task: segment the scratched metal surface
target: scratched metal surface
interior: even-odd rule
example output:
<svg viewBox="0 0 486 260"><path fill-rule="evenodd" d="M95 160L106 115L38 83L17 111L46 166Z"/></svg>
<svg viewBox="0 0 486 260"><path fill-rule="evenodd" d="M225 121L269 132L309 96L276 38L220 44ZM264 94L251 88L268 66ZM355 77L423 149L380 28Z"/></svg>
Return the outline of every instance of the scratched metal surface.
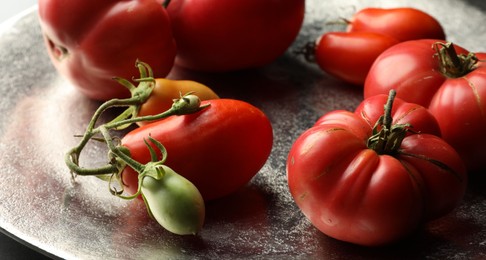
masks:
<svg viewBox="0 0 486 260"><path fill-rule="evenodd" d="M171 77L198 80L212 87L222 96L249 101L266 112L273 124L275 136L274 148L270 158L259 174L244 189L229 197L208 203L206 225L198 236L184 237L173 235L165 231L149 218L139 201L126 202L109 195L106 184L94 178L78 178L74 184L63 162L63 154L77 142L72 135L82 133L89 118L98 104L81 96L55 72L44 50L35 8L1 27L0 36L0 113L0 229L31 247L51 257L74 259L158 259L162 258L185 259L271 258L370 259L390 258L399 259L477 259L486 257L486 177L473 176L464 202L455 212L423 227L412 237L392 246L381 248L364 248L337 241L320 233L305 219L293 202L287 188L285 172L286 155L293 141L321 115L334 109L353 109L361 101L361 91L327 76L315 66L294 55L292 51L324 32L343 29L327 22L351 16L353 12L367 6L391 7L398 6L414 6L430 13L442 23L450 40L474 51L486 51L486 2L478 1L437 0L431 1L332 1L308 0L305 24L297 40L288 52L272 64L257 70L211 75L175 69ZM105 151L94 144L83 159L90 164L104 163Z"/></svg>

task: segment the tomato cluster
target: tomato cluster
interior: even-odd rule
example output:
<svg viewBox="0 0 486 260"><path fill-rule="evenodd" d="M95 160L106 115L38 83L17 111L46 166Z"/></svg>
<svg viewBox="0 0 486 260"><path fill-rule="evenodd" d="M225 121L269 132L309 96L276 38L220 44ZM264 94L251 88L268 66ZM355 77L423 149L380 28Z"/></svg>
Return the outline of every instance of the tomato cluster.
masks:
<svg viewBox="0 0 486 260"><path fill-rule="evenodd" d="M45 42L54 65L90 98L106 100L95 113L78 145L67 153L66 162L71 171L79 175L95 175L108 181L112 194L127 199L142 197L150 214L166 229L177 234L192 234L199 231L205 221L205 201L221 198L235 192L251 180L266 162L272 149L273 133L270 121L261 110L244 101L221 98L208 87L197 82L165 79L175 64L199 71L227 71L261 66L271 62L286 50L298 34L304 18L305 0L237 0L107 1L100 4L93 0L39 0L39 14ZM411 8L380 9L367 7L349 19L347 32L333 32L321 35L313 49L317 63L326 72L347 82L364 86L364 99L354 112L339 110L324 115L309 129L299 136L290 149L286 163L289 190L299 208L320 231L337 239L363 245L382 245L402 239L424 223L441 217L453 210L464 196L468 177L466 172L485 168L486 92L486 54L475 54L445 41L444 30L435 18L419 10ZM79 166L80 153L91 139L103 140L109 148L109 164L96 169L86 169ZM112 121L96 126L100 115L109 107L124 107L128 108ZM135 123L139 126L118 140L111 137L110 131L125 129ZM132 62L141 74L136 86L126 79L134 75ZM142 59L155 67L154 71L138 59Z"/></svg>
<svg viewBox="0 0 486 260"><path fill-rule="evenodd" d="M95 0L39 0L39 12L40 22L47 48L53 63L60 73L70 80L82 93L91 98L104 101L113 98L120 98L129 96L128 92L110 79L114 76L129 78L137 72L132 65L137 58L151 64L156 78L166 77L175 64L195 70L217 72L250 68L261 66L271 62L284 53L297 36L303 22L305 7L305 0L287 0L283 1L265 0L203 0L199 1L179 0L155 0L105 1L101 4Z"/></svg>
<svg viewBox="0 0 486 260"><path fill-rule="evenodd" d="M140 78L134 79L138 86L123 78L116 78L116 81L128 89L132 96L126 99L114 99L104 102L95 112L80 143L66 154L66 164L76 175L95 175L109 182L110 190L114 195L127 199L143 198L149 213L165 228L174 233L183 235L197 233L204 223L205 211L205 201L217 199L235 192L248 183L267 161L273 145L273 131L270 121L260 109L246 102L232 99L220 99L209 87L193 81L176 81L164 79L154 79L150 66L138 60L136 65L140 72ZM103 167L88 169L80 167L78 158L88 142L100 133L109 150L109 163ZM127 107L125 111L108 122L98 125L98 119L103 112L112 107ZM128 132L117 143L111 136L110 131L125 129L135 123L141 126ZM172 100L176 92L179 99ZM193 94L198 93L204 100ZM183 91L188 93L182 96Z"/></svg>
<svg viewBox="0 0 486 260"><path fill-rule="evenodd" d="M464 196L467 180L466 171L462 161L454 149L443 140L436 136L440 132L436 120L424 107L397 99L392 103L386 104L388 110L382 117L386 95L372 97L363 101L354 113L347 111L333 111L323 116L309 129L299 136L292 146L288 156L287 171L289 189L296 203L311 223L324 233L337 239L362 245L373 246L387 244L403 238L415 230L424 222L441 217L456 207Z"/></svg>
<svg viewBox="0 0 486 260"><path fill-rule="evenodd" d="M364 85L364 97L387 93L391 89L395 89L399 97L410 102L418 103L428 108L438 121L442 137L458 151L470 171L478 171L486 168L486 135L486 77L486 63L482 62L486 57L486 53L472 53L457 45L436 40L415 40L401 43L392 47L379 56L370 70Z"/></svg>
<svg viewBox="0 0 486 260"><path fill-rule="evenodd" d="M404 238L424 223L441 217L450 212L459 204L465 193L469 173L486 169L486 101L486 54L472 52L446 41L443 29L435 19L422 11L410 8L381 9L367 8L357 13L348 23L347 32L333 32L322 35L317 41L314 50L317 63L324 71L344 81L364 87L364 99L354 112L338 110L325 114L309 129L305 131L296 139L289 152L287 163L288 186L295 202L314 226L331 237L356 244L372 246L387 244Z"/></svg>

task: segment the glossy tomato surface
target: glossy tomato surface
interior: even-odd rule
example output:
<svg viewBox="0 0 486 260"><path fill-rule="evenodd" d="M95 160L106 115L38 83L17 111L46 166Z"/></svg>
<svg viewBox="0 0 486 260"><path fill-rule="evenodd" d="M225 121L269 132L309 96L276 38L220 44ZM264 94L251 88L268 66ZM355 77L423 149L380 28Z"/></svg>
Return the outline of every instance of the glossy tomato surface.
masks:
<svg viewBox="0 0 486 260"><path fill-rule="evenodd" d="M413 8L406 7L402 8L365 8L356 13L349 21L347 31L352 32L373 32L387 35L395 38L402 42L403 41L422 39L440 39L445 40L445 33L439 21L426 12Z"/></svg>
<svg viewBox="0 0 486 260"><path fill-rule="evenodd" d="M377 57L385 50L399 42L397 39L386 35L368 32L352 32L348 33L342 32L331 32L323 35L317 40L315 54L316 61L320 68L331 75L350 83L358 85L363 85L369 70Z"/></svg>
<svg viewBox="0 0 486 260"><path fill-rule="evenodd" d="M442 137L460 153L469 170L476 171L486 168L486 138L485 134L486 128L486 64L480 61L485 59L486 54L476 54L478 61L470 71L454 77L441 72L440 64L434 44L439 41L431 40L419 40L401 43L390 48L377 58L370 71L365 82L364 91L364 98L387 93L391 89L396 89L398 97L410 102L416 103L428 107L437 120L441 129ZM457 45L453 46L458 55L468 56L469 52Z"/></svg>
<svg viewBox="0 0 486 260"><path fill-rule="evenodd" d="M474 171L478 171L486 169L486 77L486 62L479 62L475 70L462 77L454 79L447 79L441 86L432 99L429 108L436 118L441 128L442 136L446 140L460 153L470 170ZM481 61L486 61L486 53L479 53L475 55Z"/></svg>
<svg viewBox="0 0 486 260"><path fill-rule="evenodd" d="M211 71L227 71L258 67L270 63L285 52L296 37L302 25L305 11L305 0L233 0L229 1L213 0L172 0L167 9L170 17L175 39L178 47L177 64L194 70Z"/></svg>
<svg viewBox="0 0 486 260"><path fill-rule="evenodd" d="M433 96L447 78L440 71L439 64L434 47L434 43L445 41L433 40L430 39L426 40L421 40L402 42L388 49L377 58L370 70L365 82L364 89L364 97L367 98L379 94L387 94L391 89L395 89L398 97L409 102L416 103L428 107ZM467 55L468 51L455 44L456 53Z"/></svg>
<svg viewBox="0 0 486 260"><path fill-rule="evenodd" d="M466 170L461 159L451 146L435 135L427 134L427 131L437 131L437 124L425 125L416 124L416 129L424 134L408 134L402 141L398 150L391 153L380 153L368 147L367 142L372 135L375 122L370 120L383 109L383 102L376 99L373 110L368 104L361 106L355 113L346 111L333 111L321 117L315 125L299 136L292 146L287 160L287 173L289 189L296 203L313 225L325 234L337 239L361 245L374 246L388 244L404 238L416 230L422 223L440 217L454 209L464 196L467 180ZM427 121L431 116L426 109L415 110L405 103L403 107L399 105L393 115L393 122L407 123Z"/></svg>
<svg viewBox="0 0 486 260"><path fill-rule="evenodd" d="M236 191L250 181L266 162L273 144L273 133L271 125L265 114L259 109L243 101L227 99L216 99L202 102L211 106L194 114L179 116L174 116L144 126L130 132L122 140L122 145L129 149L133 159L143 163L150 161L149 151L142 140L150 136L163 144L168 154L166 165L193 183L199 190L205 200L220 198ZM135 192L137 185L137 174L130 169L126 169L123 175L124 182L127 186L128 191Z"/></svg>
<svg viewBox="0 0 486 260"><path fill-rule="evenodd" d="M169 73L173 66L176 53L176 48L171 29L168 15L165 8L155 1L134 0L128 1L101 1L95 0L75 1L53 0L40 0L38 4L40 23L48 53L52 62L59 72L75 86L82 93L90 98L98 100L106 100L114 98L129 97L129 91L111 78L118 77L129 79L138 74L138 70L134 65L138 59L145 61L153 67L154 77L164 77Z"/></svg>

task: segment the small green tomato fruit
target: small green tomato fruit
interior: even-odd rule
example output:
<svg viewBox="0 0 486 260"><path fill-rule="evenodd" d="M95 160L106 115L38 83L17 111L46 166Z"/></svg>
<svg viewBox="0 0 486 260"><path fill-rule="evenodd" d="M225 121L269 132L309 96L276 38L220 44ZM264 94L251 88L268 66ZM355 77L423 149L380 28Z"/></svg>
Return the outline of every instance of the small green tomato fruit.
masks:
<svg viewBox="0 0 486 260"><path fill-rule="evenodd" d="M183 235L196 234L203 226L205 215L205 206L204 201L198 189L189 181L165 165L161 165L159 170L162 171L161 179L157 179L148 175L143 177L141 187L141 192L149 212L162 227L175 234Z"/></svg>

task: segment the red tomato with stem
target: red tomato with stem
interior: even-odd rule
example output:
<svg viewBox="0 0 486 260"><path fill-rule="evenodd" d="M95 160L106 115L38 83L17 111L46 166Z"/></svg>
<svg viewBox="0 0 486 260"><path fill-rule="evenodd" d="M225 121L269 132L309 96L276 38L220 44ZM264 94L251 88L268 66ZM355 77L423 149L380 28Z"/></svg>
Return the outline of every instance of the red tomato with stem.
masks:
<svg viewBox="0 0 486 260"><path fill-rule="evenodd" d="M402 8L393 8L389 9L381 8L365 8L356 13L349 21L347 32L373 32L387 35L396 38L401 42L410 40L425 39L440 39L445 40L445 34L440 22L426 12L414 8L406 7Z"/></svg>
<svg viewBox="0 0 486 260"><path fill-rule="evenodd" d="M397 39L386 35L368 32L354 32L350 33L340 32L331 32L323 35L316 41L315 58L317 63L322 70L335 77L350 83L358 85L364 84L366 76L375 59L385 50L399 42Z"/></svg>
<svg viewBox="0 0 486 260"><path fill-rule="evenodd" d="M303 22L305 7L305 0L233 0L229 1L213 0L172 0L167 8L178 49L176 63L184 67L196 70L209 71L226 71L243 69L262 66L271 62L284 53L297 36Z"/></svg>
<svg viewBox="0 0 486 260"><path fill-rule="evenodd" d="M149 136L164 144L168 154L166 165L193 183L199 190L205 200L220 198L234 192L251 180L266 162L271 150L273 142L273 131L269 120L261 110L243 101L227 99L216 99L202 102L202 105L210 104L210 106L194 114L179 116L174 116L143 126L128 133L122 140L122 145L128 148L133 159L141 163L150 161L150 154L143 140ZM139 175L130 168L126 168L122 176L128 192L135 193Z"/></svg>
<svg viewBox="0 0 486 260"><path fill-rule="evenodd" d="M486 138L484 134L486 130L486 63L482 62L486 57L483 53L474 54L457 45L434 40L419 40L401 43L390 48L380 55L370 70L364 85L364 98L386 93L391 89L396 89L397 96L409 102L417 103L428 108L436 118L441 129L442 137L456 149L466 163L469 170L474 171L486 168L486 148Z"/></svg>
<svg viewBox="0 0 486 260"><path fill-rule="evenodd" d="M424 109L413 110L417 106L403 103L405 107L390 108L381 121L369 121L383 109L383 103L379 98L372 103L364 104L354 113L346 111L334 111L325 115L312 127L299 136L291 148L287 162L287 173L289 189L296 203L313 225L324 233L336 239L362 245L372 246L388 244L403 238L415 231L422 223L440 217L454 209L458 205L465 193L467 176L463 162L453 148L437 136L425 133L429 131L436 131L437 125L432 120L430 125L418 123L413 129L424 134L411 134L408 130L408 123L424 122L432 116Z"/></svg>

